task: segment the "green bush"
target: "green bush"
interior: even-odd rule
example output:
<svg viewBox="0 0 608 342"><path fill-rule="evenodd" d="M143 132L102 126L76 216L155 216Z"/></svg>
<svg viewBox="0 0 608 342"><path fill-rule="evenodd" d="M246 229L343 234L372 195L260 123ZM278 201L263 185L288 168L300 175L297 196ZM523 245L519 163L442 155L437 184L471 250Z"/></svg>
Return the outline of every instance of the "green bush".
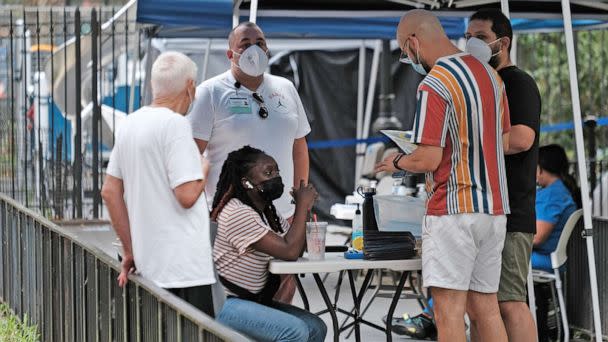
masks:
<svg viewBox="0 0 608 342"><path fill-rule="evenodd" d="M0 303L0 341L7 342L35 342L39 341L39 337L36 326L30 325L28 323L28 318L26 314L22 322L5 303Z"/></svg>

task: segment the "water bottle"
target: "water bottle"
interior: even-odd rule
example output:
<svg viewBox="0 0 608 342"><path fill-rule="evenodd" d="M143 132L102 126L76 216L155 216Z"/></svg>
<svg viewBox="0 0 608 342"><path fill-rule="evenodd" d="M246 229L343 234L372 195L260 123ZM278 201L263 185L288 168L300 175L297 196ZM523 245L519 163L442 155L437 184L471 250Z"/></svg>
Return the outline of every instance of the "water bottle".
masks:
<svg viewBox="0 0 608 342"><path fill-rule="evenodd" d="M352 249L357 252L363 252L363 223L362 218L361 211L357 203L357 208L352 222L352 226L351 245Z"/></svg>
<svg viewBox="0 0 608 342"><path fill-rule="evenodd" d="M378 231L378 227L377 222L375 216L374 208L373 197L376 193L376 189L372 187L364 187L359 189L359 193L364 197L362 208L362 212L363 230Z"/></svg>

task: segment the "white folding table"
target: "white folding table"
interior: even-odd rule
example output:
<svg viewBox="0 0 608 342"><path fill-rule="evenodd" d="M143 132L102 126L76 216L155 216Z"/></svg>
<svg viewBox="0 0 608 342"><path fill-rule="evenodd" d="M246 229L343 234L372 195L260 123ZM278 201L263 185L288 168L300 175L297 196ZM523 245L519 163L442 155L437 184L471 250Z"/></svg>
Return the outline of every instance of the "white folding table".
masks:
<svg viewBox="0 0 608 342"><path fill-rule="evenodd" d="M308 273L312 274L327 308L317 314L329 313L331 316L334 334L334 341L338 342L340 333L354 325L356 341L360 341L360 323L361 323L386 332L387 341L392 341L391 327L393 314L400 298L407 279L412 271L418 271L422 269L421 258L402 260L369 260L347 259L340 253L325 253L325 260L314 261L303 257L295 261L271 260L269 267L269 271L274 274L303 274ZM360 306L371 279L374 270L385 269L401 272L399 283L396 288L388 311L386 326L382 327L363 319L360 314ZM354 304L354 311L350 312L336 307L337 303L332 304L319 274L324 273L339 272L347 271ZM369 270L358 293L355 287L353 270ZM337 317L336 310L353 318L353 322L340 328Z"/></svg>

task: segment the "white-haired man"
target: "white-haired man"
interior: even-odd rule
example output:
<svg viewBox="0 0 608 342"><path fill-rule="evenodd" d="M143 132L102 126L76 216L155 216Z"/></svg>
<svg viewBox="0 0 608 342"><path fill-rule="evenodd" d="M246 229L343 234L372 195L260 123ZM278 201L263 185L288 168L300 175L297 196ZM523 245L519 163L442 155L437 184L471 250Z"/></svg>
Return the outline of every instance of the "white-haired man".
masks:
<svg viewBox="0 0 608 342"><path fill-rule="evenodd" d="M136 270L144 277L179 296L209 315L214 316L211 292L211 284L215 283L209 235L209 217L203 194L204 178L203 165L188 120L184 117L193 101L195 90L196 64L185 55L177 52L165 52L158 57L151 70L152 104L142 108L128 116L117 133L102 192L113 226L123 245L122 271L118 279L120 287L127 283L127 275Z"/></svg>

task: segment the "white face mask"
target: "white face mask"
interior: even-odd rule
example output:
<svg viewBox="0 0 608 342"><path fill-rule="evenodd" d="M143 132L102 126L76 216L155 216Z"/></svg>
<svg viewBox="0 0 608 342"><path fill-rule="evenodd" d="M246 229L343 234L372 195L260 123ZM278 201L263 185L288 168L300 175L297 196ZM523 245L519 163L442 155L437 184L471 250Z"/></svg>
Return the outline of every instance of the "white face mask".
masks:
<svg viewBox="0 0 608 342"><path fill-rule="evenodd" d="M250 76L255 77L262 75L265 71L268 65L269 60L266 52L261 48L257 45L252 45L245 50L241 53L234 52L234 54L240 55L239 61L237 66L246 74Z"/></svg>
<svg viewBox="0 0 608 342"><path fill-rule="evenodd" d="M468 54L469 53L481 61L487 63L492 56L492 51L488 44L487 44L482 40L475 37L472 37L467 40L465 50Z"/></svg>

